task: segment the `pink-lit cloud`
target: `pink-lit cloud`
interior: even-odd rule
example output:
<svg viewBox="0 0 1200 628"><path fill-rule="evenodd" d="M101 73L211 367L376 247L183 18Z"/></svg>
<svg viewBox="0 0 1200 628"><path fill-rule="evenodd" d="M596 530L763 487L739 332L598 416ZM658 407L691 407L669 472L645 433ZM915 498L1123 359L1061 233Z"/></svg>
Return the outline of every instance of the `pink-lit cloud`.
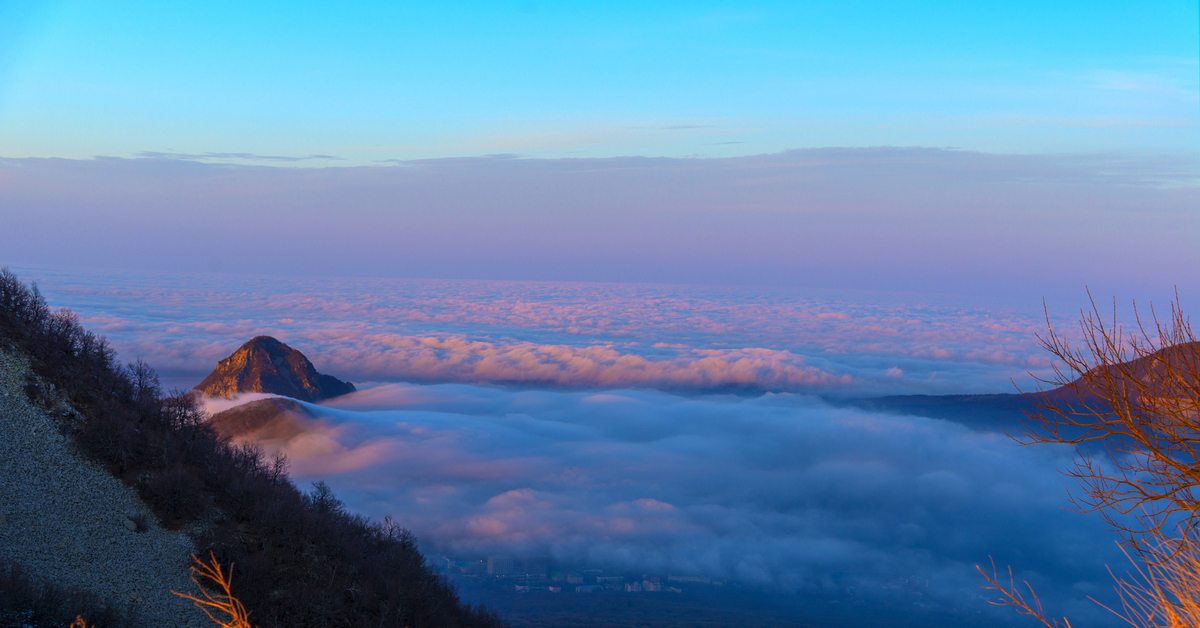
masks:
<svg viewBox="0 0 1200 628"><path fill-rule="evenodd" d="M73 307L89 327L108 336L125 359L145 358L175 385L190 387L246 339L261 334L273 335L306 353L321 371L357 382L408 380L513 383L595 388L635 386L698 390L723 387L856 394L920 392L1012 392L1011 377L1024 381L1028 370L1045 374L1049 362L1033 335L1044 327L1040 312L995 300L897 293L846 293L757 288L525 282L289 278L242 276L115 273L45 269L17 269L40 283L53 304ZM1054 315L1055 325L1071 334L1069 317Z"/></svg>
<svg viewBox="0 0 1200 628"><path fill-rule="evenodd" d="M786 351L757 348L711 350L693 349L670 358L649 359L631 352L619 350L611 344L578 347L521 342L498 345L490 342L471 341L461 337L418 337L389 335L367 337L378 349L364 356L359 351L348 350L343 353L336 349L325 355L336 364L358 363L360 367L385 379L412 381L449 381L545 384L576 387L613 387L644 386L662 388L706 389L729 387L781 390L828 388L852 383L850 375L833 373L804 365L804 358Z"/></svg>

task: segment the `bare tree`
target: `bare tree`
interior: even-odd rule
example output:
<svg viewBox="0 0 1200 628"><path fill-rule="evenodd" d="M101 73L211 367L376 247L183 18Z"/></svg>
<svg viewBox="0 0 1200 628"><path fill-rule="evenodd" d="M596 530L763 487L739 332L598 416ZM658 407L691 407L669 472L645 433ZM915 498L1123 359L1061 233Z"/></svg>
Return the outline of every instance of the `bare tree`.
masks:
<svg viewBox="0 0 1200 628"><path fill-rule="evenodd" d="M1105 324L1093 300L1092 311L1081 316L1080 327L1085 347L1077 350L1048 324L1048 334L1038 337L1043 347L1062 362L1052 378L1038 381L1054 388L1025 395L1038 409L1028 415L1034 421L1021 440L1026 443L1100 444L1108 455L1098 456L1082 450L1069 474L1079 480L1083 493L1072 496L1072 501L1082 512L1096 512L1120 533L1127 545L1138 553L1162 558L1194 542L1200 519L1200 419L1200 347L1176 299L1170 306L1170 318L1163 323L1151 312L1151 324L1144 324L1134 307L1135 325L1128 333L1117 324L1115 304L1111 323Z"/></svg>
<svg viewBox="0 0 1200 628"><path fill-rule="evenodd" d="M1121 535L1124 544L1136 554L1135 571L1128 579L1115 578L1123 607L1115 612L1132 625L1153 628L1200 627L1200 481L1200 347L1175 295L1167 321L1160 321L1151 308L1150 321L1144 324L1134 304L1134 324L1128 332L1117 323L1115 301L1111 322L1106 324L1093 299L1090 312L1081 312L1082 348L1074 347L1047 322L1048 334L1038 337L1043 347L1061 362L1052 378L1039 379L1039 391L1025 395L1036 408L1021 443L1067 443L1078 447L1079 456L1068 474L1078 480L1084 492L1071 498L1081 512L1096 512ZM1013 606L1019 613L1033 616L1048 627L1070 626L1069 621L1048 619L1031 587L1024 597L1010 575L1006 586L992 566L991 574L977 566L988 584L982 587L1001 594L995 604ZM1104 454L1091 454L1097 444Z"/></svg>

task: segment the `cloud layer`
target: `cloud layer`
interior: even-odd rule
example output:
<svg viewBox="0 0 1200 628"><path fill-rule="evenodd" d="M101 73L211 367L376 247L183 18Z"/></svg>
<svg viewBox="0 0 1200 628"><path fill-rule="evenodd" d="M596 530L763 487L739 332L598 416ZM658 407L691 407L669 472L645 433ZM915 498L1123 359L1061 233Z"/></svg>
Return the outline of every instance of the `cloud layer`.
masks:
<svg viewBox="0 0 1200 628"><path fill-rule="evenodd" d="M363 366L392 378L410 381L455 381L542 384L575 387L608 387L641 386L657 388L703 390L718 388L746 388L757 390L827 389L852 383L848 374L837 375L803 364L803 358L786 351L757 348L732 349L693 349L675 352L677 357L650 359L634 353L620 351L611 344L593 344L582 347L515 342L499 345L489 342L471 341L461 337L427 337L386 336L372 338L380 347Z"/></svg>
<svg viewBox="0 0 1200 628"><path fill-rule="evenodd" d="M487 382L579 387L643 387L696 391L725 388L851 395L956 392L1013 392L1012 377L1026 383L1028 371L1044 373L1049 364L1033 335L1044 326L1038 315L997 299L964 299L949 296L725 287L527 282L290 278L192 274L149 274L18 268L22 276L38 280L53 305L72 307L89 327L108 336L125 359L145 358L174 384L190 388L247 338L270 333L310 356L319 370L356 381ZM1055 315L1055 325L1071 334L1068 319Z"/></svg>
<svg viewBox="0 0 1200 628"><path fill-rule="evenodd" d="M1057 471L1070 462L1070 450L1051 447L1020 448L1003 435L973 432L955 423L832 408L810 397L778 393L754 399L717 396L686 398L651 391L613 390L602 392L507 391L463 385L388 385L368 389L312 408L324 426L287 440L263 443L288 454L297 481L326 480L355 511L390 516L415 532L427 549L460 556L549 554L562 566L589 566L630 573L654 572L717 577L808 594L845 595L849 589L876 598L896 594L887 584L900 578L925 584L907 594L937 609L980 609L974 565L991 556L1034 584L1053 611L1094 618L1084 599L1111 589L1105 563L1120 571L1125 563L1096 517L1065 511L1067 479Z"/></svg>

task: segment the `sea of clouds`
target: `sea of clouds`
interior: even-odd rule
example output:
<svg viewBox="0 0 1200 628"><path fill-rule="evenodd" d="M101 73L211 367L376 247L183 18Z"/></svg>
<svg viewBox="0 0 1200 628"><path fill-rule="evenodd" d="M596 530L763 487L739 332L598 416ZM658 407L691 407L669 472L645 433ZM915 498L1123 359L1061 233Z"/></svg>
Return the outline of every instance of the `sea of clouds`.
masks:
<svg viewBox="0 0 1200 628"><path fill-rule="evenodd" d="M998 299L858 291L811 291L783 288L594 283L271 277L246 275L125 273L77 269L17 268L23 278L37 280L54 305L71 307L88 327L106 336L125 359L142 358L155 366L168 384L191 387L248 338L270 334L306 353L321 371L357 382L459 382L583 388L636 387L698 392L719 389L816 393L844 397L894 393L1014 392L1013 378L1024 387L1032 386L1029 373L1048 375L1050 363L1035 336L1047 324L1037 302L1019 308ZM1070 332L1070 311L1054 313L1051 321Z"/></svg>
<svg viewBox="0 0 1200 628"><path fill-rule="evenodd" d="M329 483L354 510L376 517L390 516L414 532L428 552L469 560L492 555L548 555L560 569L602 568L609 573L706 576L803 595L841 599L848 595L968 611L984 608L975 565L994 559L1030 581L1054 611L1096 620L1088 595L1108 600L1112 582L1104 566L1123 571L1125 562L1097 516L1065 511L1068 481L1059 471L1070 463L1073 451L1065 447L1020 447L1004 434L975 432L954 422L833 407L810 395L771 393L755 397L720 395L682 396L652 390L614 389L601 392L495 388L458 384L384 384L308 408L317 416L301 434L260 444L288 455L292 476L303 485L319 480Z"/></svg>
<svg viewBox="0 0 1200 628"><path fill-rule="evenodd" d="M988 613L974 565L994 559L1033 584L1053 612L1102 625L1108 620L1087 597L1112 600L1108 565L1123 573L1125 560L1096 516L1067 511L1069 449L1051 446L1021 447L1003 434L972 430L952 421L875 413L833 405L825 399L900 393L1007 392L1050 368L1033 334L1046 324L1041 312L985 300L914 294L809 292L779 289L568 283L296 278L116 273L26 267L19 276L37 281L53 305L73 308L88 327L106 335L124 359L143 358L162 372L167 383L189 388L246 339L268 333L304 352L322 372L354 381L362 390L309 408L315 416L300 435L262 445L287 454L296 482L327 481L352 510L376 517L388 515L415 533L426 551L461 557L546 554L560 565L629 572L708 576L803 595L897 597L905 604Z"/></svg>

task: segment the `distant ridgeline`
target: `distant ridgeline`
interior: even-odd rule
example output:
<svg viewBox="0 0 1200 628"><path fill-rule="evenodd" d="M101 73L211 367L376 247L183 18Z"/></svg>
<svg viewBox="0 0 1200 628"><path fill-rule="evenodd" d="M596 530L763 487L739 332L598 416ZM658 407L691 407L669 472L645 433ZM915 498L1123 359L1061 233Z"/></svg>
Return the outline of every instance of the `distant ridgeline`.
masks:
<svg viewBox="0 0 1200 628"><path fill-rule="evenodd" d="M1102 369L1094 369L1065 386L1023 394L931 395L905 395L846 400L830 400L834 404L861 408L867 410L950 420L974 429L1004 431L1015 436L1038 423L1030 418L1039 414L1048 406L1071 407L1087 413L1103 413L1110 409L1104 400L1090 390L1094 384L1106 378L1115 378L1114 385L1119 388L1138 389L1125 378L1135 378L1143 381L1174 382L1175 387L1194 390L1200 388L1200 383L1194 380L1182 381L1200 371L1195 362L1200 354L1200 341L1174 345L1147 356ZM1063 435L1076 433L1081 430L1063 428Z"/></svg>
<svg viewBox="0 0 1200 628"><path fill-rule="evenodd" d="M142 363L121 366L103 338L85 330L69 310L52 311L37 290L26 286L5 268L0 271L0 348L25 355L35 376L24 389L32 402L50 409L70 405L71 413L61 413L60 431L114 476L133 487L166 528L176 529L202 521L211 521L196 538L196 555L214 557L232 570L233 593L249 611L250 623L260 628L320 626L348 628L411 627L488 628L507 624L492 611L462 603L446 579L430 570L408 531L348 513L327 487L319 483L311 493L302 492L288 479L283 464L269 464L256 449L232 445L218 436L195 404L195 396L164 397L154 371ZM352 385L317 373L305 357L272 338L255 338L222 363L200 389L210 395L252 391L281 393L311 402L355 390ZM37 609L0 607L1 617L14 617ZM84 616L88 623L105 628L104 618ZM54 573L39 573L37 578L54 581ZM0 590L0 606L9 599Z"/></svg>

